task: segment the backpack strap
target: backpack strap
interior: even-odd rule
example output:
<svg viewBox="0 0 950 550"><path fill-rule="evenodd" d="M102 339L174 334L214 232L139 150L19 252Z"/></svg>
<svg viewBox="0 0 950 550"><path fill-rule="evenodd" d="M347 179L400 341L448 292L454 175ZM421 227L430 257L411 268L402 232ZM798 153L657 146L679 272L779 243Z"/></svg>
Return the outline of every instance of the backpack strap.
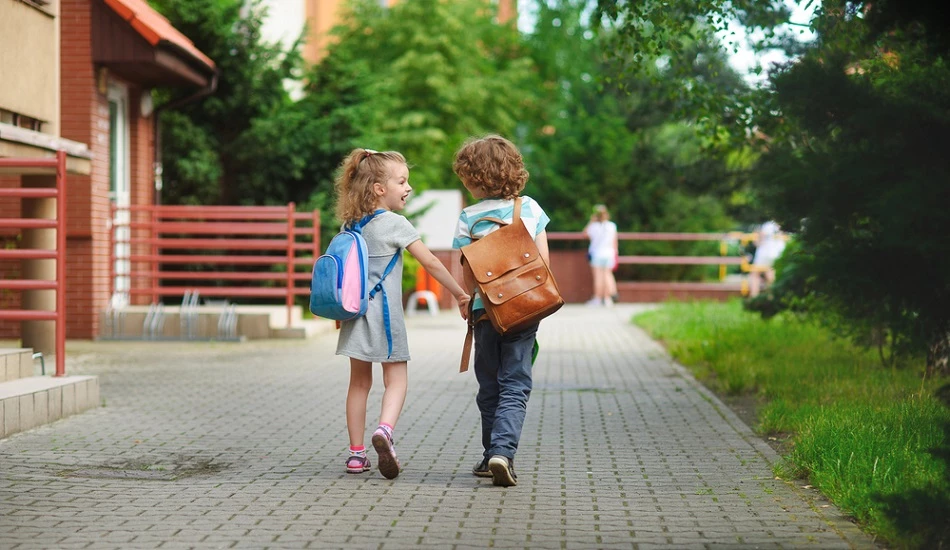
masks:
<svg viewBox="0 0 950 550"><path fill-rule="evenodd" d="M378 215L387 211L383 209L378 209L371 214L365 216L358 221L348 225L344 225L344 229L346 229L357 232L357 233L361 233L362 228Z"/></svg>
<svg viewBox="0 0 950 550"><path fill-rule="evenodd" d="M383 317L387 340L388 350L387 358L391 357L393 344L391 329L391 321L387 294L383 282L395 266L403 249L399 249L393 256L376 285L369 291L369 299L371 300L375 297L376 293L381 291L383 299Z"/></svg>
<svg viewBox="0 0 950 550"><path fill-rule="evenodd" d="M382 291L383 301L383 319L387 337L388 353L387 358L391 357L393 345L391 327L391 321L387 294L383 285L384 280L394 268L402 251L400 248L394 255L385 269L379 280L369 292L369 299L372 300L378 292ZM365 216L350 226L349 230L356 232L361 234L362 228L364 227L378 215L387 211L383 209L378 209L371 214Z"/></svg>
<svg viewBox="0 0 950 550"><path fill-rule="evenodd" d="M521 219L521 197L517 196L514 200L513 217L511 222L507 222L499 218L493 217L485 217L477 219L469 228L469 232L472 236L472 241L477 240L474 236L474 229L479 223L486 222L490 222L499 225L508 225Z"/></svg>

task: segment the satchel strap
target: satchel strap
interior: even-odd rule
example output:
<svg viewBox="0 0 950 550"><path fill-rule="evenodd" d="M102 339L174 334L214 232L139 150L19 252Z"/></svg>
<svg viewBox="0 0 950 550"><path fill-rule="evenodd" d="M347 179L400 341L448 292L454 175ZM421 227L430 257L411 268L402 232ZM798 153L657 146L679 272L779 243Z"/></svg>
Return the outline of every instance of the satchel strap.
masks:
<svg viewBox="0 0 950 550"><path fill-rule="evenodd" d="M473 241L478 240L478 238L474 236L474 228L479 224L484 222L488 222L496 224L500 226L509 224L503 220L499 218L491 217L484 217L477 220L470 228L471 237Z"/></svg>
<svg viewBox="0 0 950 550"><path fill-rule="evenodd" d="M469 323L463 346L461 359L459 373L465 373L469 368L469 364L473 342L474 324Z"/></svg>
<svg viewBox="0 0 950 550"><path fill-rule="evenodd" d="M469 307L467 325L467 331L463 346L459 372L462 373L466 372L469 368L469 364L473 346L474 336L474 327L477 322L489 321L487 316L483 316L477 321L473 321L473 304L470 300Z"/></svg>
<svg viewBox="0 0 950 550"><path fill-rule="evenodd" d="M490 222L499 225L509 225L510 223L514 223L521 219L521 197L517 196L514 200L513 217L511 222L507 222L499 218L493 217L484 217L477 220L469 227L469 232L473 241L478 239L474 235L476 226L481 223L486 222Z"/></svg>

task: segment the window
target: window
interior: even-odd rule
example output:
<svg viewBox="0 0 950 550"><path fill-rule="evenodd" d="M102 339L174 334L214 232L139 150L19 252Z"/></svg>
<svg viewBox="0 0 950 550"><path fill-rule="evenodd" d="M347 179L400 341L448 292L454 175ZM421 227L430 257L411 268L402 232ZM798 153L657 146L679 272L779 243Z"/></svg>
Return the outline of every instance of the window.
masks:
<svg viewBox="0 0 950 550"><path fill-rule="evenodd" d="M0 123L4 123L16 126L38 132L42 130L43 121L38 119L7 110L0 109Z"/></svg>
<svg viewBox="0 0 950 550"><path fill-rule="evenodd" d="M53 8L53 4L56 0L14 0L35 8L39 11L51 17L56 16Z"/></svg>

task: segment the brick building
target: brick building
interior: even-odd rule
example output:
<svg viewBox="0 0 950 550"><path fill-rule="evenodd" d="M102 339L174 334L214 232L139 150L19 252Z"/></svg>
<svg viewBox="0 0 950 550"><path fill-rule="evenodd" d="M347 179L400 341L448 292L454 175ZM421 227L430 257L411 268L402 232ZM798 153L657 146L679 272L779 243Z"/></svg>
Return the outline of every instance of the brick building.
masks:
<svg viewBox="0 0 950 550"><path fill-rule="evenodd" d="M193 91L195 97L212 92L216 83L215 64L143 0L0 0L0 101L0 114L10 112L15 116L0 120L0 156L23 156L27 151L3 147L4 136L26 128L12 128L12 119L32 124L31 133L46 132L47 147L34 153L39 156L64 147L72 154L67 197L67 337L92 338L98 334L98 313L107 308L110 300L110 257L111 205L152 205L155 196L156 116L163 106L153 104L151 89L158 87L177 87ZM40 40L25 33L4 34L2 27L14 19L36 20L33 25L46 30ZM36 64L43 65L46 76L20 86L14 76ZM0 338L19 338L24 327L19 323L0 324ZM10 202L0 205L0 216L18 216L23 206ZM15 99L44 96L44 109L23 110L29 103ZM19 308L18 295L0 295L0 308ZM1 176L0 186L24 185L24 176ZM127 282L120 274L129 267L119 260L115 284L120 291ZM16 276L19 265L0 265L3 276ZM16 246L17 235L2 235L7 246ZM39 119L51 121L45 125L32 122ZM24 345L43 348L35 343L24 341ZM41 51L34 42L43 43ZM54 92L52 106L48 98Z"/></svg>

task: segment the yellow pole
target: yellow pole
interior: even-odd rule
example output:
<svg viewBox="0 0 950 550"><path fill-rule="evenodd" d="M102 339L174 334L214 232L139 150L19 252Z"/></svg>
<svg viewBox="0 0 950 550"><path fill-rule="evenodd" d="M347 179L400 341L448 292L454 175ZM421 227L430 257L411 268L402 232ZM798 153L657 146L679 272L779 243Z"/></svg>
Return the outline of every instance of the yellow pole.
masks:
<svg viewBox="0 0 950 550"><path fill-rule="evenodd" d="M727 254L728 248L725 240L720 241L720 255L724 258ZM720 264L719 269L719 277L720 281L724 281L726 274L726 264Z"/></svg>

